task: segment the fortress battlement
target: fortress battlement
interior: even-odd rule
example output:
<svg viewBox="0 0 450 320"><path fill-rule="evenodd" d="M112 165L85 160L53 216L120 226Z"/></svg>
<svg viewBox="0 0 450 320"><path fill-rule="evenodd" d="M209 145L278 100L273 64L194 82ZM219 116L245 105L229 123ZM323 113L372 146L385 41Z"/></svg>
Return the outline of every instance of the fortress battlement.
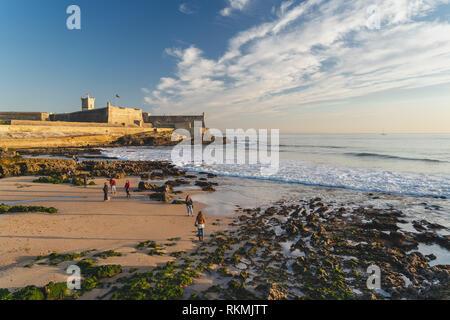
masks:
<svg viewBox="0 0 450 320"><path fill-rule="evenodd" d="M192 130L196 121L202 122L203 129L205 126L205 114L199 115L168 115L156 116L143 112L138 108L121 107L113 106L108 100L107 106L99 109L95 109L95 98L88 95L81 98L81 111L66 113L25 112L0 112L0 121L22 120L23 121L46 121L59 122L80 123L105 124L113 126L134 127L145 127Z"/></svg>

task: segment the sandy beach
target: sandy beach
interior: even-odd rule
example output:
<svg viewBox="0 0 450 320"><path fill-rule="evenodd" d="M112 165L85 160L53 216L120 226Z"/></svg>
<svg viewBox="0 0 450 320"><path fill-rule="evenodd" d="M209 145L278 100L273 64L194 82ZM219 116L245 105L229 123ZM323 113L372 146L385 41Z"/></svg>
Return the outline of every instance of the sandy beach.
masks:
<svg viewBox="0 0 450 320"><path fill-rule="evenodd" d="M99 262L99 264L119 264L125 269L136 268L142 271L174 259L169 253L189 250L195 247L196 231L193 217L187 217L185 205L164 204L148 200L148 193L133 192L131 200L126 199L123 189L125 179L118 179L118 194L108 202L103 201L102 186L106 179L95 179L96 186L79 187L66 184L44 184L31 182L37 177L26 176L0 179L0 203L53 207L58 209L58 214L38 213L16 213L0 215L0 288L16 289L29 285L43 286L51 281L56 282L66 282L65 267L74 262L64 262L57 266L36 263L36 256L44 256L54 252L61 253L70 253L91 250L100 251L113 250L123 254L119 257L112 257ZM142 241L152 240L161 245L167 244L169 238L181 238L165 248L166 255L160 256L150 256L135 249L136 245ZM207 217L206 240L209 233L228 228L231 218L227 217ZM135 187L141 179L134 177L129 177L131 184ZM94 290L82 298L93 298L99 293ZM202 204L194 202L195 213L202 208ZM184 199L186 193L176 194L175 199Z"/></svg>
<svg viewBox="0 0 450 320"><path fill-rule="evenodd" d="M448 263L449 238L447 199L418 197L313 186L219 176L207 171L185 171L166 161L138 161L105 159L77 161L65 159L10 157L1 160L0 200L2 204L0 212L0 299L28 300L59 299L168 300L196 300L237 299L244 300L351 299L447 299L450 269ZM195 213L202 209L206 214L206 235L204 243L196 240L195 218L187 216L184 200L187 192L193 196ZM67 290L67 267L77 265L81 273L81 287L74 291ZM115 177L119 192L108 202L103 201L103 185L107 181L105 177ZM377 266L382 274L380 288L368 288L367 281L372 265ZM127 179L132 183L132 199L127 199L123 188ZM43 211L38 213L20 213L28 210ZM132 155L138 150L130 149ZM85 188L83 177L87 177Z"/></svg>

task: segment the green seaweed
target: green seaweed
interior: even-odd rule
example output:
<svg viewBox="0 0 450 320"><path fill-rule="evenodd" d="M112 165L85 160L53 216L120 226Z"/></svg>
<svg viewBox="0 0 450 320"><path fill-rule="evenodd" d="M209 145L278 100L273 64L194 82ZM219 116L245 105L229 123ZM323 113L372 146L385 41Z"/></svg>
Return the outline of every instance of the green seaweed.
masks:
<svg viewBox="0 0 450 320"><path fill-rule="evenodd" d="M9 206L1 203L0 208L0 214L9 213L18 213L39 212L44 212L53 214L58 212L57 208L52 207L32 206L24 206L18 205L20 206Z"/></svg>
<svg viewBox="0 0 450 320"><path fill-rule="evenodd" d="M63 254L53 253L49 255L45 258L48 258L50 264L53 265L57 265L65 261L73 261L84 256L86 254L84 253L75 253Z"/></svg>
<svg viewBox="0 0 450 320"><path fill-rule="evenodd" d="M103 259L107 259L109 257L122 256L122 253L118 252L116 252L113 250L110 250L95 254L94 257L98 257Z"/></svg>
<svg viewBox="0 0 450 320"><path fill-rule="evenodd" d="M46 300L58 300L73 299L77 297L78 296L70 293L66 283L65 282L57 283L50 282L50 283L45 286L44 289Z"/></svg>
<svg viewBox="0 0 450 320"><path fill-rule="evenodd" d="M122 272L122 265L110 265L96 266L94 259L83 259L77 263L81 270L83 275L90 278L94 277L98 279L106 278L110 278Z"/></svg>
<svg viewBox="0 0 450 320"><path fill-rule="evenodd" d="M0 301L3 300L12 300L13 297L9 290L5 288L0 288Z"/></svg>
<svg viewBox="0 0 450 320"><path fill-rule="evenodd" d="M174 262L169 262L163 266L158 267L151 271L143 273L134 274L129 277L120 278L119 282L124 284L121 288L111 291L113 300L167 300L182 299L184 292L184 288L192 283L194 278L199 276L198 268L194 268L188 263L178 267ZM180 268L182 270L176 270Z"/></svg>
<svg viewBox="0 0 450 320"><path fill-rule="evenodd" d="M44 292L43 292L42 288L39 288L33 285L29 286L27 286L19 290L13 294L13 300L44 300L45 298Z"/></svg>

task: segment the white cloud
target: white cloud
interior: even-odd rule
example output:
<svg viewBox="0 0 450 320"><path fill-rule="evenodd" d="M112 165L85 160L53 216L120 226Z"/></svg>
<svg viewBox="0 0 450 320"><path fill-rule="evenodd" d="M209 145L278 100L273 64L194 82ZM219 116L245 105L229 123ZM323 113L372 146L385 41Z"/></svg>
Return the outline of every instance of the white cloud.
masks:
<svg viewBox="0 0 450 320"><path fill-rule="evenodd" d="M194 13L194 10L193 9L189 7L187 3L181 3L179 7L179 11L185 14L189 15Z"/></svg>
<svg viewBox="0 0 450 320"><path fill-rule="evenodd" d="M221 10L220 14L223 16L230 16L233 11L241 11L247 6L250 1L251 0L227 0L228 4L229 5L225 8Z"/></svg>
<svg viewBox="0 0 450 320"><path fill-rule="evenodd" d="M310 0L295 4L291 1L281 3L275 19L236 34L229 42L228 48L219 59L207 59L201 49L194 46L184 49L170 49L165 51L177 59L177 72L169 77L163 77L155 90L146 96L146 101L154 106L155 111L192 113L200 110L217 117L239 118L243 115L252 113L270 115L291 114L300 108L310 108L317 105L324 105L385 90L400 88L408 89L425 87L450 82L450 25L447 21L425 19L439 4L448 4L450 0L379 0L373 2L379 6L382 24L380 30L370 30L366 27L368 3L364 0L332 0Z"/></svg>

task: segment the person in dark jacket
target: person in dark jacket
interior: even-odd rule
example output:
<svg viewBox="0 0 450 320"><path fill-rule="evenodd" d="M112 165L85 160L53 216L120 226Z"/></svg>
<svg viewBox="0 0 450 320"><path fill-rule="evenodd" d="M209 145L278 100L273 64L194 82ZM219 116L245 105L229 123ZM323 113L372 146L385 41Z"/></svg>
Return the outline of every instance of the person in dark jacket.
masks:
<svg viewBox="0 0 450 320"><path fill-rule="evenodd" d="M109 195L108 197L109 188L107 183L105 182L103 189L104 195L104 201L109 201Z"/></svg>
<svg viewBox="0 0 450 320"><path fill-rule="evenodd" d="M127 180L125 185L125 189L127 197L127 199L130 199L131 198L130 191L131 186L129 181Z"/></svg>
<svg viewBox="0 0 450 320"><path fill-rule="evenodd" d="M193 216L193 202L189 194L188 196L187 194L185 202L186 204L187 212L188 216Z"/></svg>

